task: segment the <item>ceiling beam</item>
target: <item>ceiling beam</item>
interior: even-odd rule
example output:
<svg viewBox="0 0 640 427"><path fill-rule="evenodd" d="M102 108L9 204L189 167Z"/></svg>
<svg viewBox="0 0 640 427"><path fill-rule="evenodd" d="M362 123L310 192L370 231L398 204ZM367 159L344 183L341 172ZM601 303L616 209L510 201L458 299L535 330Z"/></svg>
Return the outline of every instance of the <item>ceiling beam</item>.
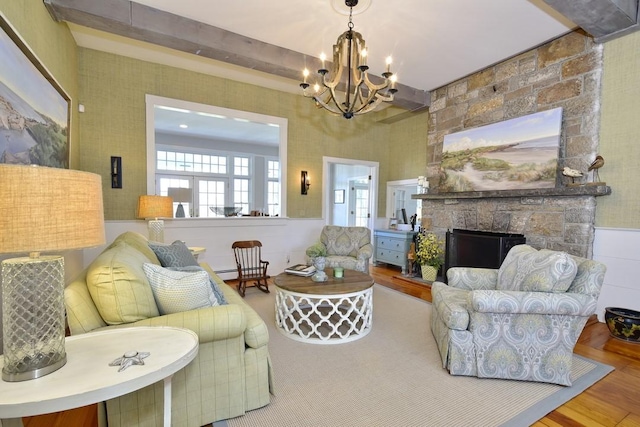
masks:
<svg viewBox="0 0 640 427"><path fill-rule="evenodd" d="M266 43L196 21L127 0L105 0L95 1L73 0L43 0L51 16L58 22L65 21L192 54L299 81L303 68L316 69L322 68L320 60L314 57ZM398 91L394 97L393 105L412 111L424 109L430 105L430 96L428 92L397 83ZM379 76L370 76L372 81L381 80Z"/></svg>
<svg viewBox="0 0 640 427"><path fill-rule="evenodd" d="M639 14L638 0L543 0L549 5L568 18L594 37L595 41L601 43L639 30L638 20Z"/></svg>

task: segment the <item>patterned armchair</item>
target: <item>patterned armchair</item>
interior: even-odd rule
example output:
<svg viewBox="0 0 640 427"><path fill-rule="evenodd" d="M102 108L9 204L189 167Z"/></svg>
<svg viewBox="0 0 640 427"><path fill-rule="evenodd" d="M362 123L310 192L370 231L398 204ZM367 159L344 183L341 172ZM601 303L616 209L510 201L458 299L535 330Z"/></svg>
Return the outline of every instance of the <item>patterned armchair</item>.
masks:
<svg viewBox="0 0 640 427"><path fill-rule="evenodd" d="M326 265L329 267L341 267L368 273L369 269L369 260L372 256L373 252L373 248L371 244L371 231L365 227L352 227L332 226L328 225L323 227L319 242L307 249L308 253L315 246L320 245L326 249Z"/></svg>
<svg viewBox="0 0 640 427"><path fill-rule="evenodd" d="M544 382L570 386L573 349L587 320L595 311L606 268L603 263L549 250L537 250L527 245L518 245L511 249L499 270L493 269L455 267L447 271L448 285L435 281L432 286L433 303L432 308L431 329L437 343L443 365L452 375L459 375Z"/></svg>

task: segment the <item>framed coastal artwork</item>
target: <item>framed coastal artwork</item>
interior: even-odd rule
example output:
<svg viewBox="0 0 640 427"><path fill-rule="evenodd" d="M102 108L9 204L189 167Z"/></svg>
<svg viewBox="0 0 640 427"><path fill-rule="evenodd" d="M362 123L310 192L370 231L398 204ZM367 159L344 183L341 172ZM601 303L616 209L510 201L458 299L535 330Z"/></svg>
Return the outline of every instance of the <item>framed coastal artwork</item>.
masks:
<svg viewBox="0 0 640 427"><path fill-rule="evenodd" d="M557 167L560 143L562 115L562 108L549 110L451 134L444 136L443 151L441 169L440 192L458 192L550 188L556 186Z"/></svg>
<svg viewBox="0 0 640 427"><path fill-rule="evenodd" d="M4 18L0 14L0 90L0 163L21 164L33 164L61 168L69 168L69 134L70 98Z"/></svg>

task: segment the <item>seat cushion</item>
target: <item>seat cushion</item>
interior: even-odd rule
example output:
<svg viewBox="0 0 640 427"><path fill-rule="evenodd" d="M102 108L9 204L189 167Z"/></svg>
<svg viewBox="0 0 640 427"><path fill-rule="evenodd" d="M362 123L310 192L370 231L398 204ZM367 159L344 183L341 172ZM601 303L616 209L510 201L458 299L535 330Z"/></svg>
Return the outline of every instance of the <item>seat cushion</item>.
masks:
<svg viewBox="0 0 640 427"><path fill-rule="evenodd" d="M111 245L96 258L88 267L86 279L88 290L98 311L105 322L110 325L129 323L159 315L152 291L142 267L143 264L149 262L148 256L122 240ZM153 252L149 250L154 258Z"/></svg>
<svg viewBox="0 0 640 427"><path fill-rule="evenodd" d="M219 305L218 301L213 292L210 283L208 274L205 270L193 271L178 271L172 270L150 263L143 263L143 269L148 279L160 313L161 315L183 312L201 308L215 306Z"/></svg>
<svg viewBox="0 0 640 427"><path fill-rule="evenodd" d="M574 259L568 254L563 252L546 250L537 250L527 245L517 245L509 251L498 272L497 290L504 290L533 292L566 292L576 275L577 271L577 265Z"/></svg>

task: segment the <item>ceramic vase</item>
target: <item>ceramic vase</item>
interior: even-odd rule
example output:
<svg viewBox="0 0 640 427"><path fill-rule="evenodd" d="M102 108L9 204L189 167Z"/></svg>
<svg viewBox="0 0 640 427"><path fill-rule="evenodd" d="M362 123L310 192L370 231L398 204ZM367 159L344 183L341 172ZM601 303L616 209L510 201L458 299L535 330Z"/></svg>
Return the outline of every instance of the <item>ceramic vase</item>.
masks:
<svg viewBox="0 0 640 427"><path fill-rule="evenodd" d="M314 265L317 271L324 271L326 264L326 258L321 256L314 258Z"/></svg>
<svg viewBox="0 0 640 427"><path fill-rule="evenodd" d="M436 280L437 274L437 270L435 267L428 265L424 264L426 265L421 265L421 271L423 280L432 282Z"/></svg>

